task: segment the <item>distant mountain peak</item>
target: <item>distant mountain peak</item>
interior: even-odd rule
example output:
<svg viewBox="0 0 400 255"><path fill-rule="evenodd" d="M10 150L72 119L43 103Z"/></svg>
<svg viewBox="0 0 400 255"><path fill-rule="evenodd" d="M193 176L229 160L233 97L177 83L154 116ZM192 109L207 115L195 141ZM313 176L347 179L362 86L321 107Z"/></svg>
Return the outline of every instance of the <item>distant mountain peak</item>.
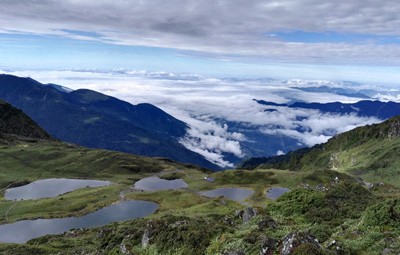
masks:
<svg viewBox="0 0 400 255"><path fill-rule="evenodd" d="M188 149L179 143L179 139L185 135L188 128L187 124L177 119L153 105L147 104L134 105L110 96L94 91L86 89L81 89L66 93L58 87L42 84L30 78L23 78L10 75L0 75L0 98L3 99L21 109L54 137L60 140L93 148L99 148L131 153L139 155L165 157L182 162L196 164L211 169L221 169L199 154Z"/></svg>

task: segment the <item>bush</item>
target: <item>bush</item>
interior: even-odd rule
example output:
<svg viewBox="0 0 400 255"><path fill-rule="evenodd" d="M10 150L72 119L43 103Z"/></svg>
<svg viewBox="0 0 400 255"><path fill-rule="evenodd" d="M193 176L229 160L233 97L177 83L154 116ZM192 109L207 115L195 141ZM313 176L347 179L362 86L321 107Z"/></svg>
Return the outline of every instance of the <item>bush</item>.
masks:
<svg viewBox="0 0 400 255"><path fill-rule="evenodd" d="M367 209L365 214L364 225L369 226L381 226L400 227L400 199L392 199L377 203Z"/></svg>
<svg viewBox="0 0 400 255"><path fill-rule="evenodd" d="M359 184L344 181L338 184L335 184L329 187L329 191L325 192L311 190L299 189L286 193L280 197L275 205L271 205L270 210L278 210L286 216L297 215L303 215L306 220L311 223L323 223L334 226L339 225L347 219L360 217L365 208L375 199L372 193L371 193Z"/></svg>
<svg viewBox="0 0 400 255"><path fill-rule="evenodd" d="M325 254L322 249L321 249L315 245L310 243L304 243L295 248L293 255L323 255Z"/></svg>

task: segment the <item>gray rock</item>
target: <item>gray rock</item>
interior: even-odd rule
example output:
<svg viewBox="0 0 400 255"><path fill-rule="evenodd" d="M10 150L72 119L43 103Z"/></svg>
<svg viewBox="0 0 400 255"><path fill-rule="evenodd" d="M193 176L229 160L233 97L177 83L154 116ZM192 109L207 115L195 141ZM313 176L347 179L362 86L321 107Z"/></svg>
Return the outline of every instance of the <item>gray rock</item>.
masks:
<svg viewBox="0 0 400 255"><path fill-rule="evenodd" d="M177 228L183 225L188 225L189 223L189 221L185 220L181 221L177 221L173 223L168 226L170 228Z"/></svg>
<svg viewBox="0 0 400 255"><path fill-rule="evenodd" d="M322 184L318 184L315 188L316 191L327 191L328 189Z"/></svg>
<svg viewBox="0 0 400 255"><path fill-rule="evenodd" d="M122 241L119 247L120 252L124 255L133 255L129 250L128 245L129 247L128 241L131 236L129 235L125 237Z"/></svg>
<svg viewBox="0 0 400 255"><path fill-rule="evenodd" d="M290 255L296 248L297 247L303 244L311 244L315 246L317 248L322 250L323 249L316 238L310 235L309 233L305 232L296 231L289 234L282 239L282 247L280 253L282 255Z"/></svg>
<svg viewBox="0 0 400 255"><path fill-rule="evenodd" d="M387 248L386 248L382 251L382 255L388 255L393 254L391 249Z"/></svg>
<svg viewBox="0 0 400 255"><path fill-rule="evenodd" d="M223 223L227 225L234 226L235 226L235 222L231 217L225 216L224 217L222 220Z"/></svg>
<svg viewBox="0 0 400 255"><path fill-rule="evenodd" d="M245 223L246 223L256 216L257 216L257 210L251 207L249 207L243 210L239 210L235 212L236 216L242 219L244 224Z"/></svg>
<svg viewBox="0 0 400 255"><path fill-rule="evenodd" d="M392 123L391 124L390 129L389 129L387 137L390 138L388 139L400 137L400 122L396 121Z"/></svg>
<svg viewBox="0 0 400 255"><path fill-rule="evenodd" d="M277 240L271 238L265 237L264 237L261 242L261 246L260 255L273 255L274 252L278 245L279 244Z"/></svg>
<svg viewBox="0 0 400 255"><path fill-rule="evenodd" d="M258 225L258 229L262 231L262 230L267 229L275 229L278 225L272 218L268 216L264 216L259 222Z"/></svg>
<svg viewBox="0 0 400 255"><path fill-rule="evenodd" d="M154 233L154 227L152 222L150 220L146 225L146 227L144 233L142 237L141 243L143 248L145 248L149 245L151 240Z"/></svg>

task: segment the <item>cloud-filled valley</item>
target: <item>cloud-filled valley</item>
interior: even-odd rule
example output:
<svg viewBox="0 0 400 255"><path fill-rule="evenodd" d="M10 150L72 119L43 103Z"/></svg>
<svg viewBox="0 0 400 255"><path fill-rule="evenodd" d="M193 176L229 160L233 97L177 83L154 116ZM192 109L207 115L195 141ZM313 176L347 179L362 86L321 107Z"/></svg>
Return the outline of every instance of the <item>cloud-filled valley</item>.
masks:
<svg viewBox="0 0 400 255"><path fill-rule="evenodd" d="M29 76L43 83L56 83L73 89L86 88L101 92L135 104L142 103L151 103L177 118L187 123L189 128L185 137L181 138L180 142L186 147L204 156L210 161L223 167L231 167L250 156L265 156L285 153L289 150L324 142L334 135L360 126L379 122L379 118L359 116L355 113L346 114L328 113L313 109L287 107L279 104L289 104L293 102L318 102L323 103L334 102L353 103L363 99L324 92L309 92L297 88L330 86L354 90L369 89L373 91L373 86L349 83L322 81L308 81L298 80L284 81L265 79L237 79L209 78L198 75L183 75L161 72L131 71L98 72L90 71L49 71L17 72L11 73L22 76ZM390 95L392 99L398 98L399 92L382 90L376 92L376 97L380 99ZM253 99L270 101L277 105L264 105L259 103Z"/></svg>

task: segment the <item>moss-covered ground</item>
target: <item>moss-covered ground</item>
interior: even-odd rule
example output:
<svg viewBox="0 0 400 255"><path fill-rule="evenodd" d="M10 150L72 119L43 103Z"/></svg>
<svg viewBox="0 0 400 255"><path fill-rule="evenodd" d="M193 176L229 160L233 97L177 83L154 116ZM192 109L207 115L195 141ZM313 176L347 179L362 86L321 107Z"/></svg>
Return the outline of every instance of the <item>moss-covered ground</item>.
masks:
<svg viewBox="0 0 400 255"><path fill-rule="evenodd" d="M156 213L145 218L115 223L96 228L72 230L60 235L46 236L31 240L26 244L0 244L0 254L124 254L196 254L223 254L228 251L242 251L246 254L260 254L261 245L265 238L276 240L278 244L274 254L279 254L279 241L291 231L307 231L317 238L324 248L316 252L315 247L304 245L296 254L378 254L384 251L388 254L400 254L400 192L396 186L385 184L368 190L355 178L337 171L312 169L305 171L294 171L267 169L247 170L233 170L211 173L189 165L183 165L166 160L139 157L110 151L94 150L56 142L39 142L0 147L0 223L13 222L24 219L49 218L83 215L121 200L137 199L153 201L160 205ZM111 186L95 188L84 188L52 198L22 201L8 201L3 198L5 188L41 179L58 177L108 180L113 182ZM153 175L168 179L183 178L188 185L187 189L148 192L132 189L136 180ZM208 198L201 196L198 192L222 187L240 187L254 190L254 194L241 204L225 198ZM292 190L275 201L266 198L265 193L271 187L286 187ZM243 209L247 206L256 207L257 215L245 224L237 215L236 211ZM154 232L148 247L141 246L142 236L150 223ZM214 182L206 181L204 177L212 177ZM275 222L264 227L262 222ZM320 183L324 189L314 190Z"/></svg>

